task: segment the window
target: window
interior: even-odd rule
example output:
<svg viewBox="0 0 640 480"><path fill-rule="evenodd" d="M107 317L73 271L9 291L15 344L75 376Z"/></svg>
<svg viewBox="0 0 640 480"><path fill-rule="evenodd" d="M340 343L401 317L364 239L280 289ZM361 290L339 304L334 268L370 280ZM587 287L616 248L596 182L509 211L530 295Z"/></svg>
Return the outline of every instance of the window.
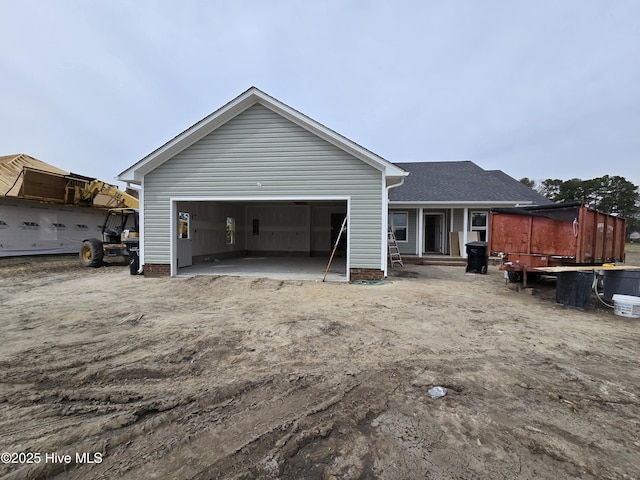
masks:
<svg viewBox="0 0 640 480"><path fill-rule="evenodd" d="M190 238L190 213L186 212L179 212L178 216L179 224L179 238L188 239Z"/></svg>
<svg viewBox="0 0 640 480"><path fill-rule="evenodd" d="M393 232L395 236L397 241L408 241L408 212L394 212L389 214L389 229Z"/></svg>
<svg viewBox="0 0 640 480"><path fill-rule="evenodd" d="M259 219L253 219L252 222L252 235L256 236L259 235Z"/></svg>
<svg viewBox="0 0 640 480"><path fill-rule="evenodd" d="M227 217L226 220L226 244L229 245L235 245L235 219L232 217Z"/></svg>
<svg viewBox="0 0 640 480"><path fill-rule="evenodd" d="M488 221L488 215L486 211L476 212L471 212L471 231L475 231L479 232L479 239L486 242L486 236Z"/></svg>

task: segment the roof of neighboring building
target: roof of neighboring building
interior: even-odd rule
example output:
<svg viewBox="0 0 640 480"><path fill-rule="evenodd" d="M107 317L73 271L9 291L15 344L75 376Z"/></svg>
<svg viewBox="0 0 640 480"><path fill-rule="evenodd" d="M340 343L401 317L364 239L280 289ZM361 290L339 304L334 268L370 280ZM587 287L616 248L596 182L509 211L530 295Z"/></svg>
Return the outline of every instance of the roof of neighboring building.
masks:
<svg viewBox="0 0 640 480"><path fill-rule="evenodd" d="M0 197L11 197L44 202L64 203L66 199L65 193L66 187L71 182L76 185L89 185L94 178L86 177L66 171L25 154L16 154L12 155L0 156ZM121 206L121 202L117 199L103 193L99 193L93 198L92 206L99 208L113 208Z"/></svg>
<svg viewBox="0 0 640 480"><path fill-rule="evenodd" d="M399 166L385 159L343 136L269 95L255 87L252 87L237 97L181 133L118 175L120 181L140 184L143 176L221 126L255 104L260 104L310 132L334 145L350 154L384 172L386 176L401 178L407 175Z"/></svg>
<svg viewBox="0 0 640 480"><path fill-rule="evenodd" d="M21 174L24 167L31 168L46 172L64 175L69 173L54 166L48 164L25 154L15 154L13 155L0 156L0 196L17 196L22 184L22 178Z"/></svg>
<svg viewBox="0 0 640 480"><path fill-rule="evenodd" d="M499 170L486 171L471 161L444 161L440 162L401 163L396 164L410 173L401 186L390 190L389 200L393 202L516 202L539 204L551 204L551 201L539 193Z"/></svg>

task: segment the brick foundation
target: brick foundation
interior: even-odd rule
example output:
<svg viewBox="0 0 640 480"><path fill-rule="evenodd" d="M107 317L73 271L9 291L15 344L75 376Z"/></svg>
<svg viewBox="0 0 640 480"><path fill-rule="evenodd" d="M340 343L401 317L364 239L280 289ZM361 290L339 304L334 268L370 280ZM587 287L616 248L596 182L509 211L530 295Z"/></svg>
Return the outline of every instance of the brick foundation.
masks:
<svg viewBox="0 0 640 480"><path fill-rule="evenodd" d="M376 269L360 268L350 268L350 282L365 280L382 280L384 277L384 271Z"/></svg>
<svg viewBox="0 0 640 480"><path fill-rule="evenodd" d="M146 263L144 266L144 276L149 277L163 277L170 276L171 269L169 264L150 264Z"/></svg>

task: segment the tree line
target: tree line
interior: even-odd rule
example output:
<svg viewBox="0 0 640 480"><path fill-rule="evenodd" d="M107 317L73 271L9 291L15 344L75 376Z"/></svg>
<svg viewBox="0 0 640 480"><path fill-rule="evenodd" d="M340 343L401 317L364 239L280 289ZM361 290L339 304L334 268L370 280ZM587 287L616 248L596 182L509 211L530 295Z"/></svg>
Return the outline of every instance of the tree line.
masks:
<svg viewBox="0 0 640 480"><path fill-rule="evenodd" d="M546 179L538 183L526 177L522 178L520 182L537 191L554 202L569 202L580 201L601 212L618 215L627 219L627 234L636 231L640 231L640 198L639 187L628 181L623 176L606 176L585 180L574 178L569 180L551 179Z"/></svg>

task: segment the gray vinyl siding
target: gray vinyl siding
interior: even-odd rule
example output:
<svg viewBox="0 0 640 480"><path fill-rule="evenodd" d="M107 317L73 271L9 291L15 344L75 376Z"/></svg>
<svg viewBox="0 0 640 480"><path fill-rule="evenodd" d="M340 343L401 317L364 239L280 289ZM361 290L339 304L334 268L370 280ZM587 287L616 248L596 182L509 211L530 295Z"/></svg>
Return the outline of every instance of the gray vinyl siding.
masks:
<svg viewBox="0 0 640 480"><path fill-rule="evenodd" d="M453 224L452 231L461 232L464 230L464 209L454 209L453 222Z"/></svg>
<svg viewBox="0 0 640 480"><path fill-rule="evenodd" d="M145 263L166 264L170 262L170 197L272 197L351 196L350 238L351 268L381 268L382 195L383 173L259 104L256 104L147 174L144 179L144 221Z"/></svg>
<svg viewBox="0 0 640 480"><path fill-rule="evenodd" d="M408 242L404 243L400 246L400 252L409 255L416 255L417 250L416 246L418 234L417 230L418 226L418 210L408 210L409 222Z"/></svg>

